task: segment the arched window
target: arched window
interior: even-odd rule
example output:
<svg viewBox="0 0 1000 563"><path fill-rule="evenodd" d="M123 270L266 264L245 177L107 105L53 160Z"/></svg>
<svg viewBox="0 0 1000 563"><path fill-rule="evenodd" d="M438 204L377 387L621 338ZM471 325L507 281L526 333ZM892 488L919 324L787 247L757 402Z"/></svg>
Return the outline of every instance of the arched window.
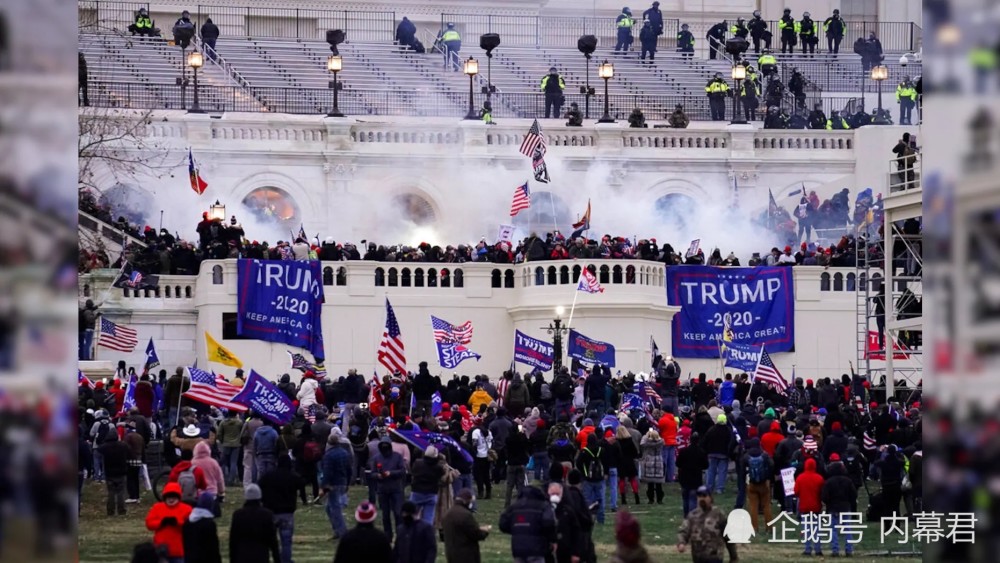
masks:
<svg viewBox="0 0 1000 563"><path fill-rule="evenodd" d="M402 211L406 218L418 226L427 225L434 223L436 219L436 215L433 206L422 196L410 193L395 196L392 201L392 205L397 209Z"/></svg>
<svg viewBox="0 0 1000 563"><path fill-rule="evenodd" d="M834 275L833 291L844 291L843 274L837 271Z"/></svg>
<svg viewBox="0 0 1000 563"><path fill-rule="evenodd" d="M175 297L177 298L181 298L182 296L182 291L181 286L177 285L179 286L175 286Z"/></svg>
<svg viewBox="0 0 1000 563"><path fill-rule="evenodd" d="M190 298L194 295L193 294L192 286L185 286L185 292L184 290L185 296L185 298Z"/></svg>
<svg viewBox="0 0 1000 563"><path fill-rule="evenodd" d="M502 277L500 269L493 269L491 272L491 288L501 288Z"/></svg>
<svg viewBox="0 0 1000 563"><path fill-rule="evenodd" d="M538 190L531 193L531 207L522 211L512 219L512 224L523 232L529 232L536 231L541 233L555 225L565 225L575 221L575 217L571 212L569 206L557 195L551 192Z"/></svg>
<svg viewBox="0 0 1000 563"><path fill-rule="evenodd" d="M560 266L560 279L559 283L562 285L566 285L570 283L569 278L569 270L568 266Z"/></svg>
<svg viewBox="0 0 1000 563"><path fill-rule="evenodd" d="M342 266L337 269L336 282L336 286L347 286L347 268Z"/></svg>
<svg viewBox="0 0 1000 563"><path fill-rule="evenodd" d="M165 285L165 296L166 298L170 298L171 296L172 290L171 286L167 285L166 287Z"/></svg>
<svg viewBox="0 0 1000 563"><path fill-rule="evenodd" d="M398 272L395 267L388 270L388 287L397 287L399 284L398 276Z"/></svg>
<svg viewBox="0 0 1000 563"><path fill-rule="evenodd" d="M606 265L602 265L600 268L599 283L606 284L610 283L610 268Z"/></svg>
<svg viewBox="0 0 1000 563"><path fill-rule="evenodd" d="M323 270L323 285L330 286L334 284L333 277L333 268L329 266L325 266Z"/></svg>
<svg viewBox="0 0 1000 563"><path fill-rule="evenodd" d="M831 287L831 275L827 272L823 272L820 277L820 291L825 292L830 291Z"/></svg>
<svg viewBox="0 0 1000 563"><path fill-rule="evenodd" d="M547 270L547 285L553 286L557 284L557 270L555 266L550 266Z"/></svg>
<svg viewBox="0 0 1000 563"><path fill-rule="evenodd" d="M579 265L575 265L572 270L573 274L572 275L572 282L573 284L578 283L580 275L581 275L581 268Z"/></svg>
<svg viewBox="0 0 1000 563"><path fill-rule="evenodd" d="M626 284L636 284L636 274L635 267L631 265L626 267Z"/></svg>
<svg viewBox="0 0 1000 563"><path fill-rule="evenodd" d="M424 287L424 271L421 267L414 270L414 287Z"/></svg>
<svg viewBox="0 0 1000 563"><path fill-rule="evenodd" d="M297 228L301 222L301 215L298 207L292 196L280 188L272 187L262 187L254 190L243 199L243 205L247 207L252 215L260 222L268 224L276 224L281 230Z"/></svg>
<svg viewBox="0 0 1000 563"><path fill-rule="evenodd" d="M223 269L221 265L214 265L212 271L212 281L213 285L221 285L224 283L223 278Z"/></svg>
<svg viewBox="0 0 1000 563"><path fill-rule="evenodd" d="M464 273L462 269L456 269L454 272L454 287L459 288L464 288Z"/></svg>
<svg viewBox="0 0 1000 563"><path fill-rule="evenodd" d="M385 284L385 272L383 268L380 267L375 269L375 287L383 287Z"/></svg>
<svg viewBox="0 0 1000 563"><path fill-rule="evenodd" d="M612 284L622 284L622 267L617 265L613 267L612 274Z"/></svg>
<svg viewBox="0 0 1000 563"><path fill-rule="evenodd" d="M504 288L514 288L514 270L509 269L504 272Z"/></svg>
<svg viewBox="0 0 1000 563"><path fill-rule="evenodd" d="M438 273L436 269L430 268L427 272L427 283L428 287L438 287Z"/></svg>
<svg viewBox="0 0 1000 563"><path fill-rule="evenodd" d="M401 287L411 287L411 272L409 268L403 268L401 271Z"/></svg>
<svg viewBox="0 0 1000 563"><path fill-rule="evenodd" d="M846 291L856 291L856 275L853 273L848 273L846 276Z"/></svg>
<svg viewBox="0 0 1000 563"><path fill-rule="evenodd" d="M451 287L451 272L447 269L441 269L440 274L441 278L441 282L440 286L443 288L447 288Z"/></svg>
<svg viewBox="0 0 1000 563"><path fill-rule="evenodd" d="M544 285L544 269L540 266L535 268L535 285L540 286Z"/></svg>

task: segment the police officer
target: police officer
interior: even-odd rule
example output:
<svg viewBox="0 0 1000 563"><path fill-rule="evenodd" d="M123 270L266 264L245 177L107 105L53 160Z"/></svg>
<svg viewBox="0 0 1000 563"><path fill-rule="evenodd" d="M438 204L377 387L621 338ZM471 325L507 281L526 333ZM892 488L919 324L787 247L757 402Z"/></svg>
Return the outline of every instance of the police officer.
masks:
<svg viewBox="0 0 1000 563"><path fill-rule="evenodd" d="M485 100L479 115L484 124L489 125L496 125L492 118L492 106L490 100Z"/></svg>
<svg viewBox="0 0 1000 563"><path fill-rule="evenodd" d="M781 80L777 78L773 78L767 82L764 95L766 108L780 106L782 102L784 94L784 85Z"/></svg>
<svg viewBox="0 0 1000 563"><path fill-rule="evenodd" d="M689 29L689 25L685 23L681 25L681 29L677 36L677 50L682 53L682 57L687 58L692 58L694 53L695 38Z"/></svg>
<svg viewBox="0 0 1000 563"><path fill-rule="evenodd" d="M764 129L787 129L787 115L777 107L769 107L764 122Z"/></svg>
<svg viewBox="0 0 1000 563"><path fill-rule="evenodd" d="M826 129L827 118L822 109L822 103L817 102L807 118L809 129Z"/></svg>
<svg viewBox="0 0 1000 563"><path fill-rule="evenodd" d="M899 125L912 125L911 118L911 113L916 104L917 93L914 85L909 76L904 76L903 81L897 86L896 95L896 99L900 106L900 112Z"/></svg>
<svg viewBox="0 0 1000 563"><path fill-rule="evenodd" d="M780 31L781 49L782 53L789 53L794 52L794 48L796 41L796 36L795 21L792 17L790 8L785 8L782 16L778 23L778 27Z"/></svg>
<svg viewBox="0 0 1000 563"><path fill-rule="evenodd" d="M616 19L617 37L617 42L614 50L616 54L621 52L626 55L633 41L632 29L635 23L630 10L628 7L623 7L622 12Z"/></svg>
<svg viewBox="0 0 1000 563"><path fill-rule="evenodd" d="M640 60L645 61L648 52L651 63L655 59L655 55L657 43L657 35L653 26L649 20L645 20L639 35L640 36L641 50Z"/></svg>
<svg viewBox="0 0 1000 563"><path fill-rule="evenodd" d="M771 48L771 34L769 30L767 21L763 20L759 10L753 11L753 17L748 24L748 26L753 44L755 54L759 54L761 42L763 40L766 48Z"/></svg>
<svg viewBox="0 0 1000 563"><path fill-rule="evenodd" d="M147 36L151 37L154 36L153 25L146 8L142 7L135 16L134 23L129 26L128 29L132 35Z"/></svg>
<svg viewBox="0 0 1000 563"><path fill-rule="evenodd" d="M740 84L740 99L744 112L744 116L747 122L753 121L758 107L759 107L760 89L759 85L756 81L749 79L749 70L748 68L747 78Z"/></svg>
<svg viewBox="0 0 1000 563"><path fill-rule="evenodd" d="M710 28L706 35L709 42L709 59L713 60L716 59L717 53L723 49L725 36L728 26L727 21L724 20Z"/></svg>
<svg viewBox="0 0 1000 563"><path fill-rule="evenodd" d="M802 54L808 53L814 54L818 40L818 24L812 20L809 12L804 12L801 20L795 23L795 30L802 44Z"/></svg>
<svg viewBox="0 0 1000 563"><path fill-rule="evenodd" d="M776 59L771 52L770 49L765 49L762 54L758 59L758 63L762 75L770 80L773 77L777 75L777 64Z"/></svg>
<svg viewBox="0 0 1000 563"><path fill-rule="evenodd" d="M453 71L459 71L457 62L458 58L451 54L460 52L461 46L461 35L455 28L455 23L449 22L439 35L438 40L442 46L442 51L444 55L444 67L446 70L451 63L453 66Z"/></svg>
<svg viewBox="0 0 1000 563"><path fill-rule="evenodd" d="M804 91L805 85L805 78L797 68L793 68L791 77L788 83L788 88L794 97L796 110L805 110L805 105L806 95Z"/></svg>
<svg viewBox="0 0 1000 563"><path fill-rule="evenodd" d="M834 9L831 17L827 18L824 22L824 28L828 43L828 49L831 53L835 54L839 53L839 47L845 33L845 22L841 19L839 9Z"/></svg>
<svg viewBox="0 0 1000 563"><path fill-rule="evenodd" d="M564 100L565 81L558 72L556 67L551 67L548 74L543 77L540 84L545 97L545 118L559 118L561 115L561 110Z"/></svg>
<svg viewBox="0 0 1000 563"><path fill-rule="evenodd" d="M990 75L994 73L997 67L997 55L993 47L984 42L981 42L969 50L969 61L974 71L974 78L975 90L977 94L982 94L986 93L988 87L987 80Z"/></svg>
<svg viewBox="0 0 1000 563"><path fill-rule="evenodd" d="M175 43L180 46L182 50L187 49L194 35L195 29L194 24L191 20L189 11L183 10L180 18L176 21L172 30L174 37Z"/></svg>
<svg viewBox="0 0 1000 563"><path fill-rule="evenodd" d="M656 36L663 35L663 18L662 13L659 8L660 2L654 1L651 7L642 13L642 15L644 20L648 20L652 26Z"/></svg>
<svg viewBox="0 0 1000 563"><path fill-rule="evenodd" d="M709 99L711 118L714 121L720 121L725 120L725 99L729 93L729 88L728 84L722 77L721 72L716 72L714 76L706 85L705 90Z"/></svg>
<svg viewBox="0 0 1000 563"><path fill-rule="evenodd" d="M731 27L729 31L734 37L738 37L746 39L749 34L749 30L743 18L738 18L735 24Z"/></svg>
<svg viewBox="0 0 1000 563"><path fill-rule="evenodd" d="M825 128L828 130L842 130L851 129L851 126L839 115L839 111L832 109L830 117L826 122Z"/></svg>

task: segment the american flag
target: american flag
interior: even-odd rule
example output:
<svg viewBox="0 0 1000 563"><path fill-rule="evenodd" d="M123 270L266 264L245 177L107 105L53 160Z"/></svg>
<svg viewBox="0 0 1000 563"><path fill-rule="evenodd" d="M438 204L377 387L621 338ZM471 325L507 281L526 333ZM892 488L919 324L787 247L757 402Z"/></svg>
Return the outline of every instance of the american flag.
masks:
<svg viewBox="0 0 1000 563"><path fill-rule="evenodd" d="M472 341L473 327L470 320L461 325L453 325L442 319L431 316L434 333L435 341L442 343L457 343L463 345L468 344Z"/></svg>
<svg viewBox="0 0 1000 563"><path fill-rule="evenodd" d="M530 208L531 202L530 191L527 182L515 189L510 212L510 216L513 217L517 215L522 210Z"/></svg>
<svg viewBox="0 0 1000 563"><path fill-rule="evenodd" d="M867 430L863 435L863 445L864 449L869 450L873 450L877 449L877 444L875 439L871 437Z"/></svg>
<svg viewBox="0 0 1000 563"><path fill-rule="evenodd" d="M652 404L653 408L659 408L662 403L662 398L649 383L641 382L638 390L641 397L646 401Z"/></svg>
<svg viewBox="0 0 1000 563"><path fill-rule="evenodd" d="M588 293L597 293L605 291L600 285L597 279L588 269L584 268L581 273L577 288L578 291L584 291Z"/></svg>
<svg viewBox="0 0 1000 563"><path fill-rule="evenodd" d="M202 179L198 169L193 158L193 153L189 147L189 178L192 189L199 195L203 194L208 186L207 182Z"/></svg>
<svg viewBox="0 0 1000 563"><path fill-rule="evenodd" d="M527 134L525 136L520 147L520 153L528 157L534 157L535 153L535 149L540 147L543 156L546 151L546 142L544 137L541 133L538 121L535 119Z"/></svg>
<svg viewBox="0 0 1000 563"><path fill-rule="evenodd" d="M135 350L138 343L137 332L133 329L123 325L119 325L101 316L100 323L98 345L121 352L129 353Z"/></svg>
<svg viewBox="0 0 1000 563"><path fill-rule="evenodd" d="M306 411L304 415L306 420L311 424L315 424L316 420L316 414L315 410L317 405L311 405Z"/></svg>
<svg viewBox="0 0 1000 563"><path fill-rule="evenodd" d="M190 389L183 394L187 398L210 405L240 412L247 411L247 406L232 402L233 397L240 392L241 388L229 383L222 377L195 367L187 367L191 382Z"/></svg>
<svg viewBox="0 0 1000 563"><path fill-rule="evenodd" d="M544 160L545 150L544 146L538 146L532 154L532 164L535 181L542 183L550 183L550 177Z"/></svg>
<svg viewBox="0 0 1000 563"><path fill-rule="evenodd" d="M94 383L80 370L78 370L78 385L83 385L91 389L94 389Z"/></svg>
<svg viewBox="0 0 1000 563"><path fill-rule="evenodd" d="M327 376L327 372L323 363L315 363L309 362L307 358L301 353L293 353L289 351L286 351L290 358L290 367L304 372L309 371L313 372L317 379L323 379Z"/></svg>
<svg viewBox="0 0 1000 563"><path fill-rule="evenodd" d="M401 335L400 328L392 307L387 298L386 301L386 308L387 308L385 329L378 352L378 362L386 368L391 373L398 372L404 375L407 371L406 366L405 350Z"/></svg>
<svg viewBox="0 0 1000 563"><path fill-rule="evenodd" d="M777 369L763 345L762 345L760 355L753 376L754 381L761 380L775 388L780 393L784 395L787 385L783 377Z"/></svg>

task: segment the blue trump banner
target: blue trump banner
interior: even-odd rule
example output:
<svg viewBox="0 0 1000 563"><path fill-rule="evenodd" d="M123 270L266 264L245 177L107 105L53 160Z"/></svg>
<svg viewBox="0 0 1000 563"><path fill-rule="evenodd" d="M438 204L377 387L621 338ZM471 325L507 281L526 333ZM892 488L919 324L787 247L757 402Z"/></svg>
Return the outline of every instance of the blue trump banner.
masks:
<svg viewBox="0 0 1000 563"><path fill-rule="evenodd" d="M243 404L273 423L281 425L289 423L292 419L294 414L294 407L291 400L273 384L254 371L252 369L241 391L229 401L234 403Z"/></svg>
<svg viewBox="0 0 1000 563"><path fill-rule="evenodd" d="M440 391L436 391L432 394L431 405L431 416L437 416L441 412L442 408L442 397Z"/></svg>
<svg viewBox="0 0 1000 563"><path fill-rule="evenodd" d="M726 343L723 347L724 366L735 368L745 373L753 373L756 367L760 354L760 345L748 344Z"/></svg>
<svg viewBox="0 0 1000 563"><path fill-rule="evenodd" d="M458 366L462 361L472 358L479 360L482 356L455 342L436 342L439 360L439 364L446 369L452 369Z"/></svg>
<svg viewBox="0 0 1000 563"><path fill-rule="evenodd" d="M443 453L446 448L451 449L453 453L459 455L468 463L472 463L474 458L453 438L449 435L445 434L415 430L399 430L393 429L389 432L419 450L424 450L430 445L434 445L439 452Z"/></svg>
<svg viewBox="0 0 1000 563"><path fill-rule="evenodd" d="M530 337L518 330L515 330L514 349L514 360L537 368L542 371L549 371L552 367L554 355L554 349L552 345L546 342Z"/></svg>
<svg viewBox="0 0 1000 563"><path fill-rule="evenodd" d="M312 353L317 362L322 363L325 357L321 323L322 306L324 299L320 261L269 261L248 259L238 261L238 304L237 331L240 336L273 342L280 342L306 349Z"/></svg>
<svg viewBox="0 0 1000 563"><path fill-rule="evenodd" d="M604 365L610 367L615 367L615 350L614 346L608 343L591 339L571 329L569 334L568 347L568 354L570 358L575 358L585 363Z"/></svg>
<svg viewBox="0 0 1000 563"><path fill-rule="evenodd" d="M795 304L792 268L786 267L751 268L724 268L705 266L667 267L667 299L669 305L681 307L672 319L672 352L675 357L702 358L719 358L720 342L728 316L734 343L765 345L772 352L794 352L794 312Z"/></svg>

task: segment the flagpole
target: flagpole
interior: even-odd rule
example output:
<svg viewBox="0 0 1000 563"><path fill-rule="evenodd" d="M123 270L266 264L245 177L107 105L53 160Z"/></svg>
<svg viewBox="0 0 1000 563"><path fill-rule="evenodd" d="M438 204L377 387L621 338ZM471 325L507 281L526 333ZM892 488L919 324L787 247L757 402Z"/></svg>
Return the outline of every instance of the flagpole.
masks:
<svg viewBox="0 0 1000 563"><path fill-rule="evenodd" d="M553 199L551 193L549 199L550 203L550 207L552 214L552 216L554 231L558 231L557 217L554 208L554 204Z"/></svg>
<svg viewBox="0 0 1000 563"><path fill-rule="evenodd" d="M179 420L181 412L181 407L184 391L183 387L184 379L183 372L181 375L181 379L179 391L179 395L177 407L177 412L175 418L175 428L179 424Z"/></svg>
<svg viewBox="0 0 1000 563"><path fill-rule="evenodd" d="M566 325L567 329L571 328L572 321L579 292L579 290L575 288L574 292L574 296L571 308L570 316Z"/></svg>

